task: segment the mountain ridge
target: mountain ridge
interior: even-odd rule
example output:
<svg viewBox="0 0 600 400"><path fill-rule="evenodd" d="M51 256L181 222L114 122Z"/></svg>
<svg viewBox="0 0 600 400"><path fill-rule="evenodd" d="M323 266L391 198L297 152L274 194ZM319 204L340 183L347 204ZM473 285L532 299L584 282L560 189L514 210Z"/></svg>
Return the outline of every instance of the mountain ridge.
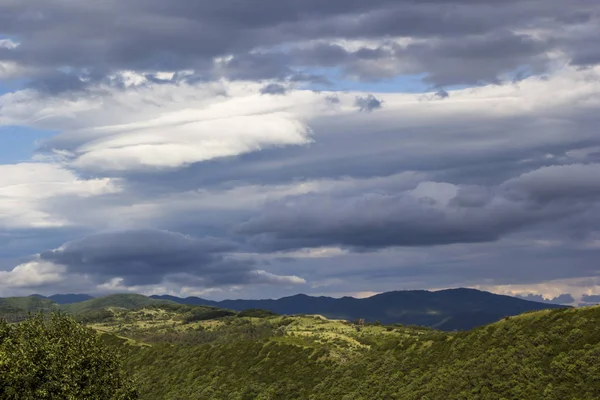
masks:
<svg viewBox="0 0 600 400"><path fill-rule="evenodd" d="M363 299L351 297L336 298L324 296L314 297L302 293L277 299L212 301L192 296L185 298L166 295L154 295L150 298L174 301L182 304L212 306L240 311L244 309L255 308L267 310L281 314L319 314L328 318L349 320L362 319L368 322L378 321L385 324L396 323L425 326L443 330L466 330L497 321L507 316L517 315L524 312L557 308L568 308L568 306L548 304L467 288L456 288L437 291L419 290L401 290L382 293Z"/></svg>
<svg viewBox="0 0 600 400"><path fill-rule="evenodd" d="M0 299L0 305L14 313L25 313L39 309L46 311L55 309L74 314L111 307L133 309L154 304L165 303L215 307L229 310L242 311L248 309L261 309L284 315L322 315L327 318L352 321L360 320L390 324L417 325L446 331L459 330L467 330L498 321L505 317L512 316L531 311L570 307L532 301L468 288L458 288L437 291L419 290L399 290L377 294L367 298L314 296L301 293L276 299L246 300L242 299L215 301L192 296L185 298L168 295L117 294L94 298L86 294L72 295L55 295L47 297L37 295L9 300ZM78 298L90 298L84 301L70 302ZM52 298L62 301L60 304Z"/></svg>

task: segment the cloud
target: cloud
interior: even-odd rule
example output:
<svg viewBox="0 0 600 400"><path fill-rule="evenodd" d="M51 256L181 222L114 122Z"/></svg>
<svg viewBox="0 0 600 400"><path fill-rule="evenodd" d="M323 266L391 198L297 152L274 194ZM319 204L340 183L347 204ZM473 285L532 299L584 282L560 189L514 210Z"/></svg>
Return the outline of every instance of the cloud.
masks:
<svg viewBox="0 0 600 400"><path fill-rule="evenodd" d="M381 108L383 102L371 94L363 97L357 97L355 101L355 106L361 111L366 112L370 112L377 109Z"/></svg>
<svg viewBox="0 0 600 400"><path fill-rule="evenodd" d="M75 286L87 291L136 290L146 293L222 289L218 297L277 296L298 290L277 282L302 286L302 278L315 285L337 281L325 290L338 294L410 288L517 284L532 285L552 279L593 277L597 269L600 206L594 178L599 168L597 127L600 83L598 68L566 68L545 77L529 76L516 83L450 90L445 101L434 101L418 93L372 93L384 106L372 113L356 111L355 98L369 95L359 91L317 92L295 88L279 96L260 95L260 89L270 82L206 82L192 78L173 81L169 74L128 72L110 75L120 84L93 83L76 95L66 90L53 96L28 89L0 96L0 124L55 130L57 135L41 143L38 157L50 172L35 172L26 192L12 181L5 181L9 201L2 210L11 222L3 225L0 269L28 263L14 258L55 248L56 264L66 266L62 281L42 287L53 292ZM170 273L161 273L161 265L147 264L148 278L140 279L133 267L120 271L113 265L125 265L119 255L94 267L95 275L66 257L85 258L91 241L62 253L60 243L75 243L104 230L143 231L157 227L201 240L209 236L226 243L237 243L231 250L207 252L195 276L184 260ZM555 297L567 292L577 297L583 292L558 286L534 291L524 287L515 292ZM198 157L209 139L220 143L229 153L208 152L206 157ZM264 131L264 121L273 122L273 129L261 144L248 128ZM151 236L119 236L122 243L154 243ZM19 170L6 169L0 180L15 176L16 182L29 182ZM155 144L158 150L153 158L136 148ZM366 41L343 44L353 52L371 44ZM98 246L109 256L118 244ZM214 121L244 121L232 128ZM299 126L304 134L280 127ZM204 123L215 131L196 129ZM96 241L114 243L100 235ZM50 262L41 256L32 262ZM338 99L334 106L326 97ZM150 257L141 252L143 263ZM591 286L587 293L599 293Z"/></svg>
<svg viewBox="0 0 600 400"><path fill-rule="evenodd" d="M200 226L223 231L223 226L235 226L243 219L258 220L266 201L289 200L312 207L317 216L321 201L337 211L366 204L380 210L383 219L402 213L406 218L392 217L384 227L420 225L421 218L432 226L442 217L448 233L442 237L426 229L420 232L434 243L452 243L452 234L461 242L495 240L501 236L577 214L595 202L594 176L599 165L592 162L598 142L589 129L595 122L594 106L597 101L598 74L593 71L566 71L547 80L533 77L511 86L455 90L443 105L419 101L419 95L378 93L387 106L377 110L377 120L368 113L356 113L353 103L358 93L332 93L339 101L335 108L323 103L323 95L297 89L282 96L261 96L259 83L134 86L128 90L79 97L75 102L67 96L49 99L21 92L2 97L6 104L0 118L23 123L26 114L64 132L43 144L42 149L59 155L59 161L83 174L115 176L122 180L121 195L105 199L63 199L44 206L63 220L76 221L82 225L104 229L150 227L157 223L174 230L187 229L202 236ZM247 124L241 124L241 133L233 135L230 142L215 130L204 137L197 131L186 133L184 125L197 126L198 121L224 121L239 115L260 119L257 130L273 115L278 128L281 120L298 121L312 133L310 137L295 136L302 145L269 145L247 153L240 139L255 140L246 135ZM236 157L214 154L205 160L176 149L198 149L214 135L214 139L240 153ZM419 190L447 190L444 207L433 207L426 198L433 195L422 192L420 201L411 191L421 183ZM156 139L156 158L142 151L139 159L135 148L143 149ZM558 198L591 200L565 207L557 205ZM413 174L408 187L396 176L404 170ZM92 204L96 213L83 215L72 211ZM553 195L548 209L541 209L542 197ZM484 224L472 231L462 219ZM199 216L196 227L191 227L190 212ZM323 193L324 186L341 191ZM122 217L117 220L109 217L115 213ZM169 129L169 135L161 134L161 129ZM131 81L144 77L130 75ZM281 137L279 128L273 137ZM417 234L411 240L419 243Z"/></svg>
<svg viewBox="0 0 600 400"><path fill-rule="evenodd" d="M16 266L12 271L0 271L0 288L6 289L23 288L36 288L57 283L64 280L65 267L46 262L37 262L33 261Z"/></svg>
<svg viewBox="0 0 600 400"><path fill-rule="evenodd" d="M583 301L588 302L595 302L600 303L600 295L583 295L582 298Z"/></svg>
<svg viewBox="0 0 600 400"><path fill-rule="evenodd" d="M280 84L275 83L271 83L267 85L260 89L260 93L263 94L278 95L282 95L286 93L288 89L284 86Z"/></svg>
<svg viewBox="0 0 600 400"><path fill-rule="evenodd" d="M72 172L56 164L42 163L0 164L0 221L4 229L11 228L42 228L66 226L72 224L69 219L53 214L48 204L57 199L74 198L79 198L83 199L119 193L122 189L119 179L102 178L92 179L82 179Z"/></svg>
<svg viewBox="0 0 600 400"><path fill-rule="evenodd" d="M443 169L463 172L472 164L474 173L515 173L549 161L543 156L592 147L595 140L589 129L595 117L588 110L594 107L598 82L596 70L576 72L567 70L548 81L533 77L514 85L452 91L452 98L437 106L415 101L420 95L378 93L374 100L385 102L385 106L377 110L377 121L367 112L351 116L357 96L370 103L363 93L337 93L338 104L334 107L324 101L324 96L307 91L295 90L283 96L260 96L261 84L239 83L183 84L135 85L124 91L101 87L95 92L73 99L66 95L49 99L26 90L1 97L0 123L55 129L63 133L42 144L42 151L59 151L71 167L97 173L115 171L123 175L127 170L176 170L193 165L188 177L192 182L234 180L295 179L299 169L308 178L336 175L386 175L402 170ZM254 124L245 124L240 131L224 138L216 133L196 135L196 127L210 127L233 117L270 119L277 134L257 137L252 135ZM203 145L214 136L219 148L213 151ZM336 142L343 134L345 146L332 156L332 148L339 148ZM156 157L138 155L148 147ZM500 162L516 171L489 166ZM257 156L231 159L234 155L253 154ZM281 168L271 170L268 166L274 163ZM248 142L241 140L246 134L250 130ZM228 163L210 163L220 158ZM181 181L177 177L169 176L169 181ZM436 163L428 162L429 157L435 157ZM530 159L529 165L517 162ZM444 148L432 144L444 142ZM131 78L147 79L133 74ZM160 134L167 129L173 134ZM100 162L107 155L108 161ZM310 142L311 146L299 146Z"/></svg>
<svg viewBox="0 0 600 400"><path fill-rule="evenodd" d="M600 164L586 164L556 165L541 168L535 171L529 172L508 181L503 186L511 195L518 196L524 195L533 201L545 203L558 200L584 199L588 198L592 200L600 196L600 185L597 184L598 175L600 172Z"/></svg>
<svg viewBox="0 0 600 400"><path fill-rule="evenodd" d="M252 260L241 260L227 255L237 248L233 243L214 238L197 238L173 232L156 230L132 230L96 234L66 243L56 249L43 252L34 260L16 267L7 274L20 276L20 271L38 270L48 268L65 272L63 280L71 276L86 276L98 285L116 280L124 286L141 286L156 285L166 282L185 284L200 287L214 287L231 285L270 284L293 285L305 282L297 276L281 276L255 268Z"/></svg>
<svg viewBox="0 0 600 400"><path fill-rule="evenodd" d="M575 256L571 261L578 272L569 277L561 277L555 276L556 279L532 281L530 282L518 282L518 280L509 284L497 285L474 285L477 289L487 290L498 293L520 297L530 300L546 302L551 301L559 304L580 305L578 306L591 305L586 303L586 299L590 299L590 293L597 293L600 288L600 281L595 274L593 267L593 259L597 254L572 253L567 256L563 256L556 252L559 257L564 257ZM543 260L545 264L553 262L548 257ZM588 264L589 269L585 270L579 268L585 264ZM528 268L535 271L535 266L528 267L524 266L521 268ZM563 274L567 272L567 268L563 268ZM569 258L565 258L565 263L569 262ZM530 261L535 263L535 258Z"/></svg>
<svg viewBox="0 0 600 400"><path fill-rule="evenodd" d="M551 304L571 304L575 302L575 300L572 295L568 294L562 294L553 298L546 298L542 295L535 295L530 293L525 295L519 295L518 297L526 300L539 302Z"/></svg>
<svg viewBox="0 0 600 400"><path fill-rule="evenodd" d="M68 160L72 167L83 170L102 171L141 170L155 168L179 168L195 163L223 157L232 156L259 150L264 147L304 144L308 142L306 129L302 124L283 114L274 113L270 115L254 116L234 116L204 121L203 120L181 123L150 121L146 127L139 129L135 126L114 127L122 131L118 136L105 138L77 148L73 157ZM160 133L165 130L169 130L170 136L164 139Z"/></svg>
<svg viewBox="0 0 600 400"><path fill-rule="evenodd" d="M157 1L135 1L122 4L91 4L71 1L56 3L33 0L26 4L13 1L0 5L2 35L19 39L19 46L12 46L12 39L4 39L0 51L0 62L14 63L31 70L30 77L43 76L66 67L77 76L107 76L118 71L130 70L145 73L192 70L196 79L207 81L226 77L232 79L277 79L298 74L311 67L335 67L360 78L378 78L415 71L425 74L425 81L436 86L459 83L499 81L499 77L525 65L536 71L550 68L547 61L555 56L577 65L594 65L598 63L597 28L597 1L577 0L568 8L559 0L511 1L509 7L499 7L492 1L474 3L463 0L424 2L380 0L371 3L337 0L326 3L294 0L283 6L275 0L265 0L259 5L234 4L230 0L218 5L201 2L194 4L181 1L163 4ZM343 41L368 41L377 44L350 51L334 47ZM47 91L80 90L73 82L56 82L44 85ZM411 38L412 44L404 46L401 39Z"/></svg>
<svg viewBox="0 0 600 400"><path fill-rule="evenodd" d="M449 97L449 93L446 91L442 89L439 89L435 94L435 96L441 99L445 99Z"/></svg>
<svg viewBox="0 0 600 400"><path fill-rule="evenodd" d="M0 48L5 49L13 49L17 48L19 44L13 40L9 39L0 39Z"/></svg>
<svg viewBox="0 0 600 400"><path fill-rule="evenodd" d="M244 154L270 148L310 143L309 129L297 116L287 111L286 104L260 95L257 85L248 84L226 87L216 84L206 84L194 89L192 104L186 102L189 98L184 90L182 98L173 100L173 93L169 93L167 88L154 87L146 89L147 97L140 96L132 102L133 93L116 92L111 94L99 92L73 100L68 97L49 100L27 92L3 96L9 105L4 113L7 124L18 122L25 112L19 107L31 107L32 103L39 102L47 115L36 117L43 119L45 124L53 125L64 130L61 134L43 143L42 150L61 159L63 164L81 171L96 173L116 171L138 171L182 168L195 163ZM234 90L235 97L223 96L223 90ZM165 100L183 107L163 106ZM23 122L35 125L35 117ZM131 75L145 82L147 78ZM19 95L23 96L22 100L14 100ZM97 118L106 114L106 119Z"/></svg>
<svg viewBox="0 0 600 400"><path fill-rule="evenodd" d="M374 249L395 246L425 246L456 243L472 243L495 241L508 234L546 222L555 222L567 216L587 211L584 200L598 202L599 198L595 176L600 172L600 165L573 165L569 166L542 168L510 180L494 188L455 185L442 182L421 182L415 189L388 193L362 192L355 195L337 196L329 194L319 194L291 197L269 205L260 216L254 217L240 226L239 233L254 235L257 245L269 248L299 248L320 245L334 245L362 249ZM566 204L560 201L565 196L571 201ZM572 174L578 179L568 180Z"/></svg>
<svg viewBox="0 0 600 400"><path fill-rule="evenodd" d="M336 95L330 95L325 97L325 101L326 101L331 104L335 105L336 104L340 104L340 98Z"/></svg>

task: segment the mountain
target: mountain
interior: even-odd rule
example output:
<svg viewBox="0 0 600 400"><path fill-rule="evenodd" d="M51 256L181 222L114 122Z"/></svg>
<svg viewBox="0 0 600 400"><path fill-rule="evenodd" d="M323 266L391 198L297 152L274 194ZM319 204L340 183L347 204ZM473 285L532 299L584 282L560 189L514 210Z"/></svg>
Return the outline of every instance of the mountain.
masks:
<svg viewBox="0 0 600 400"><path fill-rule="evenodd" d="M301 294L274 300L226 300L217 302L195 297L190 297L183 299L172 296L150 296L155 299L169 300L183 304L212 306L235 310L254 308L268 310L280 314L318 314L333 319L353 320L362 318L370 322L378 321L385 324L400 323L406 325L420 325L447 331L454 330L466 330L497 321L507 316L517 315L524 312L554 308L564 308L565 306L537 302L471 289L460 288L438 291L396 291L379 294L368 298L360 299L349 297L338 298L324 297L313 297Z"/></svg>
<svg viewBox="0 0 600 400"><path fill-rule="evenodd" d="M56 294L48 297L47 298L59 304L71 304L93 299L95 297L85 294Z"/></svg>
<svg viewBox="0 0 600 400"><path fill-rule="evenodd" d="M524 312L554 308L562 308L566 306L531 301L472 289L451 289L439 291L396 291L379 294L368 298L359 299L351 297L334 298L328 297L314 297L302 294L271 300L235 300L213 301L196 297L180 298L173 296L145 296L137 294L119 294L96 298L83 294L58 294L47 298L39 295L19 298L3 299L0 303L0 311L4 314L25 314L29 311L48 311L58 309L75 314L112 307L117 308L134 309L163 303L207 306L239 311L250 309L266 310L285 315L306 314L319 314L331 319L355 320L362 319L368 322L378 321L384 324L420 325L446 331L465 330L497 321L507 316L517 315Z"/></svg>
<svg viewBox="0 0 600 400"><path fill-rule="evenodd" d="M38 294L32 294L31 296L50 300L58 304L71 304L88 300L95 298L87 294L57 294L50 296L45 296Z"/></svg>

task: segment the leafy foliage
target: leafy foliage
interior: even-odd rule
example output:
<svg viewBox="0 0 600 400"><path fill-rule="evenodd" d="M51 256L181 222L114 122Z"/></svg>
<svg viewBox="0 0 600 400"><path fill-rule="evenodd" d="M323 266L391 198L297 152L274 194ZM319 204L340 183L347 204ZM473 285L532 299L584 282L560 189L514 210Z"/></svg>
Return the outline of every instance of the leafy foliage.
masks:
<svg viewBox="0 0 600 400"><path fill-rule="evenodd" d="M121 367L119 356L115 350L102 344L96 334L69 317L53 314L48 321L41 314L29 318L18 324L9 324L4 321L0 322L0 398L7 400L81 399L100 400L130 400L138 397L130 379L126 377Z"/></svg>

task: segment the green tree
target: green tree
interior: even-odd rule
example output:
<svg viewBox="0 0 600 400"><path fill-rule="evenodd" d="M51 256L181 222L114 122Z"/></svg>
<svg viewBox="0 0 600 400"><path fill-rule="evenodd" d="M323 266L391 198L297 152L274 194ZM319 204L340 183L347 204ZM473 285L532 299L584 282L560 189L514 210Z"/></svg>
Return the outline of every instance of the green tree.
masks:
<svg viewBox="0 0 600 400"><path fill-rule="evenodd" d="M0 398L6 400L37 400L54 399L77 400L81 399L98 400L130 400L139 398L131 380L127 378L121 367L121 360L115 350L104 345L93 331L81 325L72 318L54 313L49 319L41 315L31 316L19 324L10 324L0 320Z"/></svg>

